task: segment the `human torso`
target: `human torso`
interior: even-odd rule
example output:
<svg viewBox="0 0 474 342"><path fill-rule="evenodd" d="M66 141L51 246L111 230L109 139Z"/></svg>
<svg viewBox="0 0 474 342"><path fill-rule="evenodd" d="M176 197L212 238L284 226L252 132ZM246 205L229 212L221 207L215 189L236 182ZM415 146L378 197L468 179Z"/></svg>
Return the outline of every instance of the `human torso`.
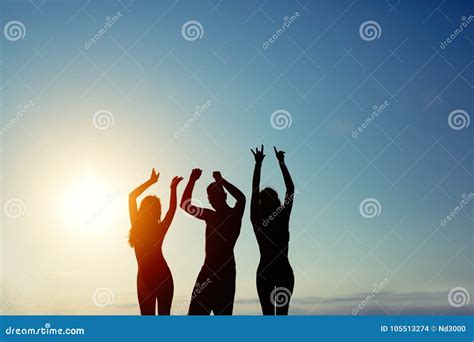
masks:
<svg viewBox="0 0 474 342"><path fill-rule="evenodd" d="M205 248L206 254L205 261L205 265L216 271L219 270L230 267L230 268L235 267L234 248L236 241L240 233L241 223L242 217L239 217L232 208L218 211L213 211L206 220L206 237Z"/></svg>
<svg viewBox="0 0 474 342"><path fill-rule="evenodd" d="M162 246L166 231L166 227L162 227L160 224L153 228L152 232L146 241L135 240L134 249L138 266L138 277L150 281L154 281L160 278L169 272L168 266L162 252Z"/></svg>
<svg viewBox="0 0 474 342"><path fill-rule="evenodd" d="M290 268L290 264L288 258L289 241L290 237L289 228L289 215L283 211L271 220L266 216L260 215L258 219L254 224L254 228L256 232L257 241L259 246L260 254L259 271L268 270Z"/></svg>

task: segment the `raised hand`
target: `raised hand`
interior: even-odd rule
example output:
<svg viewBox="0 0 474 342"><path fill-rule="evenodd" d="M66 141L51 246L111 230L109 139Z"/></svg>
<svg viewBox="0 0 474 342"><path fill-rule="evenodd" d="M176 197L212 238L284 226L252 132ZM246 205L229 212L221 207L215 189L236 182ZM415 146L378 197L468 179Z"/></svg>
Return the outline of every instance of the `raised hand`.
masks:
<svg viewBox="0 0 474 342"><path fill-rule="evenodd" d="M254 155L255 161L257 163L262 163L265 156L264 151L264 147L262 143L261 148L260 152L258 149L259 148L255 148L255 152L251 149L252 154Z"/></svg>
<svg viewBox="0 0 474 342"><path fill-rule="evenodd" d="M153 167L150 177L149 181L153 184L157 182L159 178L160 174L156 172L154 168Z"/></svg>
<svg viewBox="0 0 474 342"><path fill-rule="evenodd" d="M213 178L214 178L216 183L218 183L222 180L222 176L220 172L218 171L214 171L213 174Z"/></svg>
<svg viewBox="0 0 474 342"><path fill-rule="evenodd" d="M285 162L284 159L285 159L284 154L285 152L280 150L280 151L277 150L275 146L274 147L275 155L277 159L280 163L284 163Z"/></svg>
<svg viewBox="0 0 474 342"><path fill-rule="evenodd" d="M178 184L183 180L183 177L176 176L172 179L170 187L173 189L177 188Z"/></svg>
<svg viewBox="0 0 474 342"><path fill-rule="evenodd" d="M194 168L196 169L193 169L190 176L190 180L195 180L199 179L202 173L202 170L198 168Z"/></svg>

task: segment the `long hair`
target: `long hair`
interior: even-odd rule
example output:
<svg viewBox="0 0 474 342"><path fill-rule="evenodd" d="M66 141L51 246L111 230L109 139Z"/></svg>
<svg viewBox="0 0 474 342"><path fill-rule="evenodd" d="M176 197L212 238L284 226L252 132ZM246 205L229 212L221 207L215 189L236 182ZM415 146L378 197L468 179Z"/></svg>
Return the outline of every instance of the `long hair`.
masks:
<svg viewBox="0 0 474 342"><path fill-rule="evenodd" d="M156 225L161 221L161 203L159 198L155 196L147 196L141 202L136 219L131 228L129 234L129 243L132 248L138 243L147 246L153 245L156 241Z"/></svg>
<svg viewBox="0 0 474 342"><path fill-rule="evenodd" d="M279 198L278 193L273 189L269 187L267 187L260 191L259 202L261 212L263 215L263 217L267 217L271 215L281 206L281 202Z"/></svg>

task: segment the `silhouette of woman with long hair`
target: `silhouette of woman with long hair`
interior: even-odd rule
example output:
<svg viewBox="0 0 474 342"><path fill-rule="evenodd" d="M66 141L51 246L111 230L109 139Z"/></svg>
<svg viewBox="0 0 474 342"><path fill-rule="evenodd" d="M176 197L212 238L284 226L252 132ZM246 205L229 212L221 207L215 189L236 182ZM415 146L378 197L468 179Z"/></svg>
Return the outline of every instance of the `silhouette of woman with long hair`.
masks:
<svg viewBox="0 0 474 342"><path fill-rule="evenodd" d="M289 222L294 196L294 185L284 160L284 151L279 151L274 147L275 152L284 180L286 188L285 200L282 204L276 191L268 187L260 191L260 180L262 163L265 156L263 144L260 150L251 151L255 158L255 165L252 186L251 211L251 220L260 251L260 259L256 279L258 294L262 309L263 315L287 315L294 286L294 274L288 259L289 231Z"/></svg>
<svg viewBox="0 0 474 342"><path fill-rule="evenodd" d="M159 174L153 169L149 180L144 183L129 194L129 208L131 224L129 243L134 249L138 265L137 284L137 291L141 315L155 315L156 303L158 301L158 315L170 315L172 301L174 289L172 274L162 253L162 244L174 216L177 205L177 198L176 189L183 177L174 177L171 183L171 189L169 209L165 217L161 221L161 200L155 196L148 196L143 199L138 210L136 200L145 190L158 181Z"/></svg>

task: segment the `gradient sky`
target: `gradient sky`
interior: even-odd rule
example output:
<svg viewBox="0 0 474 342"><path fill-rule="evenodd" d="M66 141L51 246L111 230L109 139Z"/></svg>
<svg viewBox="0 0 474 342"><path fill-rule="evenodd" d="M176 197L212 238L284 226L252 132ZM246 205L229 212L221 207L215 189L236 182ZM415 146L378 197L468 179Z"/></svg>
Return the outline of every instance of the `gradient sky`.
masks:
<svg viewBox="0 0 474 342"><path fill-rule="evenodd" d="M283 181L271 150L273 144L286 151L287 164L293 176L298 192L291 219L290 259L297 279L290 314L348 314L381 282L388 282L359 314L461 314L473 309L469 304L456 309L449 304L448 291L461 286L473 295L473 201L469 203L443 227L440 223L474 188L473 124L457 131L448 125L448 115L458 109L473 117L473 22L443 49L439 46L474 12L472 1L230 1L1 1L0 27L15 19L25 25L25 38L11 41L3 34L0 40L1 120L1 194L2 198L1 259L3 312L19 314L139 314L135 293L136 261L128 242L128 192L147 179L153 166L161 173L160 181L147 192L158 194L167 209L170 179L175 175L187 177L194 166L205 170L195 189L194 198L207 206L205 190L215 169L246 193L248 200L241 233L235 249L237 267L236 314L260 314L254 277L260 256L249 218L250 185L253 163L251 148L264 143L267 151L261 182L283 192ZM164 252L174 276L175 292L172 312L185 315L193 284L204 259L204 224L178 211L164 244ZM190 42L182 37L182 25L191 20L199 21L204 31L201 38ZM380 216L363 218L358 205L366 198L376 198L381 206ZM365 21L377 21L381 33L377 40L365 41L358 30ZM275 110L286 110L291 116L291 126L278 130L269 121ZM94 126L93 115L102 109L113 114L113 125L101 131ZM103 307L95 305L92 294L103 288L113 295L113 304ZM352 134L385 100L389 105L354 139ZM298 18L265 50L262 45L297 11ZM88 49L85 44L119 11L122 16ZM11 215L11 199L19 199L22 216ZM210 106L198 116L192 114L209 100ZM20 117L17 108L33 103Z"/></svg>

